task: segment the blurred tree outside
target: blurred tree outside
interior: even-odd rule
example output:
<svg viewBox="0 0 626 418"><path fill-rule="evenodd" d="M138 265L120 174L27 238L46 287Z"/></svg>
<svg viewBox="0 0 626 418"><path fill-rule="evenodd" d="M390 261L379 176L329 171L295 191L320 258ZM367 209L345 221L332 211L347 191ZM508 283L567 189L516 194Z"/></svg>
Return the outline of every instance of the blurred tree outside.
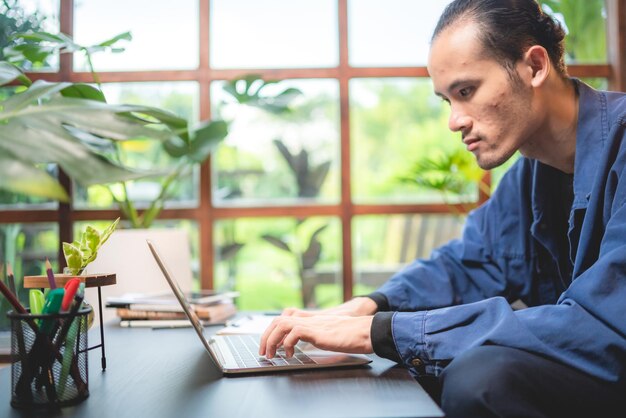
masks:
<svg viewBox="0 0 626 418"><path fill-rule="evenodd" d="M432 84L429 79L391 79L385 80L371 79L354 81L351 86L354 96L351 102L352 160L353 189L356 201L399 201L426 202L441 201L441 197L434 193L399 184L397 178L408 170L415 159L433 150L441 149L446 150L458 146L459 138L447 129L447 108L433 93Z"/></svg>
<svg viewBox="0 0 626 418"><path fill-rule="evenodd" d="M607 58L606 37L606 9L604 0L538 0L544 10L562 23L566 32L566 63L605 63Z"/></svg>
<svg viewBox="0 0 626 418"><path fill-rule="evenodd" d="M279 251L262 237L269 235L279 236L292 248L306 248L314 232L325 225L328 226L317 236L323 249L316 265L317 271L334 273L337 280L333 283L316 284L315 289L315 300L318 307L331 306L341 302L342 296L340 276L341 270L341 244L340 223L338 219L323 217L312 217L299 224L296 218L242 218L218 221L214 229L215 245L221 247L227 238L237 242L246 243L237 254L236 278L230 283L226 263L216 263L215 276L215 289L234 289L239 291L240 296L237 300L238 308L245 310L279 310L288 306L304 306L301 289L302 285L298 274L299 259L287 251ZM234 232L234 239L225 236L225 231ZM235 287L229 287L234 282Z"/></svg>
<svg viewBox="0 0 626 418"><path fill-rule="evenodd" d="M11 36L16 33L41 30L43 23L47 17L42 15L37 11L28 14L20 4L19 0L3 0L0 3L0 60L6 60L4 52L4 48L11 44Z"/></svg>
<svg viewBox="0 0 626 418"><path fill-rule="evenodd" d="M198 117L195 108L195 99L185 84L177 88L170 83L118 83L111 85L103 84L103 90L106 96L113 99L108 101L118 103L139 104L150 103L186 119L189 124L196 124ZM161 142L154 140L141 139L126 141L118 145L121 150L120 155L123 165L137 169L146 169L157 167L167 170L171 170L175 167L177 160L163 151ZM101 208L114 207L116 204L110 192L109 187L118 193L122 194L121 183L107 187L100 185L95 185L86 188L76 184L75 191L75 201L90 208L97 207ZM129 194L139 207L146 207L159 194L159 185L165 178L157 176L139 180L128 181L126 185ZM197 199L198 192L197 167L175 179L170 189L168 202L189 202Z"/></svg>
<svg viewBox="0 0 626 418"><path fill-rule="evenodd" d="M563 25L566 32L565 44L566 48L566 64L603 63L607 62L606 25L606 6L604 0L538 0L544 11L554 17ZM606 88L606 80L598 78L584 80L595 88Z"/></svg>
<svg viewBox="0 0 626 418"><path fill-rule="evenodd" d="M226 200L249 199L262 195L258 187L265 183L268 188L262 188L262 192L270 192L277 199L315 199L322 194L336 153L326 152L323 148L334 141L324 138L323 132L328 131L328 120L333 121L337 119L336 99L332 102L325 94L303 95L299 94L293 105L286 108L263 108L262 103L268 97L259 93L267 87L249 77L245 89L243 84L235 90L235 85L243 81L232 81L224 85L224 90L229 93L216 108L222 117L229 119L229 114L235 114L232 134L235 138L222 144L223 154L218 153L216 160L219 196ZM298 305L311 306L315 304L317 281L315 267L322 258L321 234L329 224L321 224L311 228L317 222L307 219L295 219L294 227L282 233L275 230L268 230L259 237L291 256L298 277L302 298ZM233 221L221 223L219 238L216 249L219 260L229 267L216 271L226 273L225 286L240 288L238 269L243 246L251 245L250 233L245 241L237 241L237 231L242 223ZM248 189L242 182L243 172L248 176L256 172L258 176L252 189ZM281 80L280 85L294 85L286 90L294 92L301 83L287 83ZM330 128L331 136L338 136L335 128ZM263 203L268 203L269 197L263 195ZM281 135L268 142L268 138L273 135ZM269 149L253 143L270 145ZM259 114L254 107L265 110ZM222 159L222 155L229 156L233 159ZM256 166L245 165L256 161ZM317 132L321 138L313 138Z"/></svg>
<svg viewBox="0 0 626 418"><path fill-rule="evenodd" d="M215 180L213 192L217 205L259 205L275 204L281 201L292 202L299 197L297 178L291 175L288 164L273 141L278 138L293 152L300 152L305 144L311 164L320 164L328 160L333 161L325 181L321 186L317 199L337 201L339 196L338 179L338 134L338 98L335 84L325 80L282 80L279 85L296 88L304 93L293 102L289 112L279 114L236 103L221 91L222 82L212 85L213 109L223 118L233 120L231 134L220 146L215 157ZM272 85L267 90L268 95L272 93Z"/></svg>

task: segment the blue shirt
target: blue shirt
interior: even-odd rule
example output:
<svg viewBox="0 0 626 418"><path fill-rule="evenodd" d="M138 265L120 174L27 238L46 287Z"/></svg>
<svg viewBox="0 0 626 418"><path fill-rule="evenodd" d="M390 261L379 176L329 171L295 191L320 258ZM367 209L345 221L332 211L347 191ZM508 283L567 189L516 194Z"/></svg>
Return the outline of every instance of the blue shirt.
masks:
<svg viewBox="0 0 626 418"><path fill-rule="evenodd" d="M497 345L518 348L559 361L608 382L626 382L626 94L597 91L577 80L573 80L580 96L573 184L573 196L567 225L562 217L568 215L555 209L556 188L563 182L556 180L557 170L532 159L522 158L507 172L493 196L483 205L469 214L461 238L435 250L429 260L417 260L395 275L371 296L380 305L381 298L392 312L380 312L375 315L372 330L372 342L377 353L401 361L420 373L437 374L455 357L476 346ZM514 311L509 303L517 299L524 301L530 308ZM557 232L567 233L566 240Z"/></svg>

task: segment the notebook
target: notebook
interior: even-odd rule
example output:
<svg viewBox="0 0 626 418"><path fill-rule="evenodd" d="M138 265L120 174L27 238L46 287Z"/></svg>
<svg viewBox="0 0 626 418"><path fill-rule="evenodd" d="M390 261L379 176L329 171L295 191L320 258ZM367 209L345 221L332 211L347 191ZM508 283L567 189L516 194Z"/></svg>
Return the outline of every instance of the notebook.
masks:
<svg viewBox="0 0 626 418"><path fill-rule="evenodd" d="M172 276L155 246L151 241L146 240L150 250L168 283L196 332L200 340L212 359L225 375L231 374L269 372L288 370L356 366L360 366L370 363L371 359L365 355L334 352L321 350L308 343L299 343L296 347L294 356L290 358L285 357L283 351L279 350L274 359L267 359L258 355L258 343L261 335L221 335L205 336L203 327L200 320L191 308L189 303L174 277Z"/></svg>

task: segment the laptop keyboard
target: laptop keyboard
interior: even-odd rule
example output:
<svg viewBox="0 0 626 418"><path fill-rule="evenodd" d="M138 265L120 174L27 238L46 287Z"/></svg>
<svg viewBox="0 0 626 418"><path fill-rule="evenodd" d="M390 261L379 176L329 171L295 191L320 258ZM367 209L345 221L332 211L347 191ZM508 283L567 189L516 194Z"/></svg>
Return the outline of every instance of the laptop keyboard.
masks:
<svg viewBox="0 0 626 418"><path fill-rule="evenodd" d="M311 364L315 364L315 361L305 354L295 346L293 357L287 358L283 349L279 349L273 359L267 359L263 357L259 357L258 353L259 345L257 339L249 335L232 335L225 338L239 367L251 368L252 367L268 367L290 365Z"/></svg>

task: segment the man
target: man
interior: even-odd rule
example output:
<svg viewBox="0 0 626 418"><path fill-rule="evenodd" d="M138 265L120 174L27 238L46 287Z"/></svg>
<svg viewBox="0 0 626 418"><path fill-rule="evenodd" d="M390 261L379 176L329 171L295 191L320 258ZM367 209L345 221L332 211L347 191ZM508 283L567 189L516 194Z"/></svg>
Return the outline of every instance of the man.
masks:
<svg viewBox="0 0 626 418"><path fill-rule="evenodd" d="M563 59L563 30L532 0L455 0L444 12L433 35L428 67L437 95L450 104L449 128L458 133L484 170L499 166L519 150L523 157L509 170L489 202L469 214L462 238L437 249L429 260L417 260L367 297L358 297L335 308L314 313L292 309L274 321L261 338L260 354L272 357L281 345L289 355L299 340L309 341L322 348L347 352L374 353L405 364L420 379L436 375L441 389L441 405L447 416L608 416L612 407L623 417L626 405L626 123L626 95L596 91L581 82L568 78ZM514 311L509 303L519 298L530 308Z"/></svg>

